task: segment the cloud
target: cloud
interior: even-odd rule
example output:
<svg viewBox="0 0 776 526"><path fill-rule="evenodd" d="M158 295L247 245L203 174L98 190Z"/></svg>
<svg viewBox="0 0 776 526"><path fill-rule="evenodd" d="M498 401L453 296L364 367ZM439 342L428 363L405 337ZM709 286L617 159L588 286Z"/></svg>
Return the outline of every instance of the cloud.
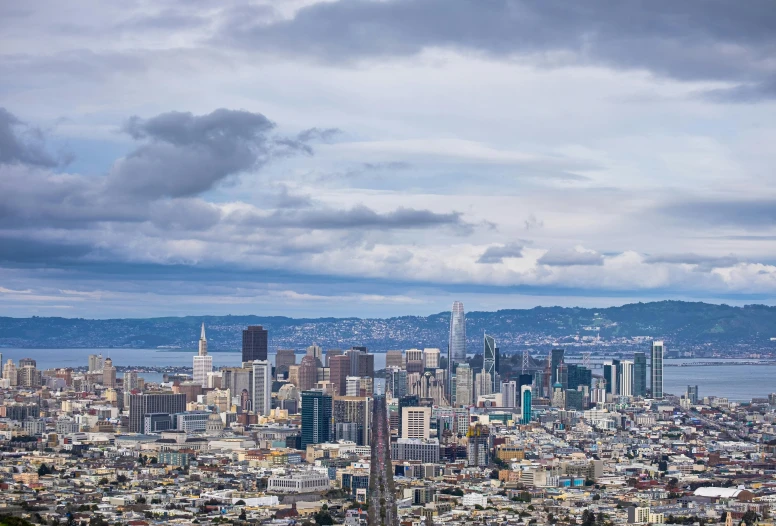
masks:
<svg viewBox="0 0 776 526"><path fill-rule="evenodd" d="M740 263L740 259L732 254L725 256L708 256L691 253L673 254L649 255L644 257L644 262L650 264L659 264L663 263L672 264L683 264L696 266L697 270L707 272L717 268L725 268L734 266Z"/></svg>
<svg viewBox="0 0 776 526"><path fill-rule="evenodd" d="M523 255L524 243L510 243L505 245L488 247L479 258L476 262L490 264L502 263L504 258L521 258Z"/></svg>
<svg viewBox="0 0 776 526"><path fill-rule="evenodd" d="M538 264L558 267L577 266L599 266L604 264L604 257L600 254L594 251L579 249L566 250L560 249L551 249L538 259Z"/></svg>
<svg viewBox="0 0 776 526"><path fill-rule="evenodd" d="M0 236L0 262L18 264L55 264L64 261L78 259L92 252L93 248L85 244L70 244L58 241L36 239L27 237L23 238Z"/></svg>
<svg viewBox="0 0 776 526"><path fill-rule="evenodd" d="M776 226L776 199L761 198L759 199L710 200L699 200L679 202L664 205L657 210L658 213L664 213L691 223L715 226L725 226L755 228L768 228Z"/></svg>
<svg viewBox="0 0 776 526"><path fill-rule="evenodd" d="M775 70L770 58L776 38L773 33L774 11L770 0L753 0L742 6L722 0L673 2L669 0L636 3L599 0L569 5L559 1L500 0L484 3L477 0L404 0L370 1L319 2L300 9L293 17L268 23L264 19L253 24L240 17L226 17L217 40L243 48L304 57L317 61L345 64L355 61L415 55L428 48L446 48L483 53L498 57L522 57L541 64L553 66L574 63L591 63L622 69L645 69L657 74L685 80L729 80L750 81Z"/></svg>
<svg viewBox="0 0 776 526"><path fill-rule="evenodd" d="M734 103L753 104L774 99L776 96L776 73L770 78L759 82L745 83L730 87L705 90L700 94L712 102Z"/></svg>
<svg viewBox="0 0 776 526"><path fill-rule="evenodd" d="M61 162L45 150L43 133L40 129L28 126L4 108L0 107L0 164L12 164L17 163L47 167L56 166Z"/></svg>

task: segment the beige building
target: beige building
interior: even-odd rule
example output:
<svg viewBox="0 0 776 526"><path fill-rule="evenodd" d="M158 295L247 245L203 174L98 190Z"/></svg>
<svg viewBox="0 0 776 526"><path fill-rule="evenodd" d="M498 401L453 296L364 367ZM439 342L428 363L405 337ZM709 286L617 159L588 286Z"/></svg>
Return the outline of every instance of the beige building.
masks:
<svg viewBox="0 0 776 526"><path fill-rule="evenodd" d="M431 407L402 407L402 438L409 438L430 439L430 431Z"/></svg>

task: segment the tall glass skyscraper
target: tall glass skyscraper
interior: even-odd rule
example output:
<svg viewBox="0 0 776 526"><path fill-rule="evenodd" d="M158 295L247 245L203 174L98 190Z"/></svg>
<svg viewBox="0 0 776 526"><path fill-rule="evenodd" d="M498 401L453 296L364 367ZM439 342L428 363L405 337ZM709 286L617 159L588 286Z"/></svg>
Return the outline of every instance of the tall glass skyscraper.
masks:
<svg viewBox="0 0 776 526"><path fill-rule="evenodd" d="M663 341L653 341L651 349L651 394L652 398L659 399L663 399L663 364L664 346Z"/></svg>
<svg viewBox="0 0 776 526"><path fill-rule="evenodd" d="M466 361L466 344L464 307L462 302L455 301L452 306L450 326L449 344L450 348L450 356L453 363L460 363Z"/></svg>
<svg viewBox="0 0 776 526"><path fill-rule="evenodd" d="M526 385L521 387L521 412L522 416L521 421L522 424L526 424L530 423L532 416L532 388Z"/></svg>
<svg viewBox="0 0 776 526"><path fill-rule="evenodd" d="M641 352L634 353L633 388L633 396L645 397L647 390L647 361L645 353Z"/></svg>
<svg viewBox="0 0 776 526"><path fill-rule="evenodd" d="M499 380L497 379L496 368L496 352L495 339L491 336L484 334L483 372L489 374L492 383L491 392L498 392L496 385Z"/></svg>

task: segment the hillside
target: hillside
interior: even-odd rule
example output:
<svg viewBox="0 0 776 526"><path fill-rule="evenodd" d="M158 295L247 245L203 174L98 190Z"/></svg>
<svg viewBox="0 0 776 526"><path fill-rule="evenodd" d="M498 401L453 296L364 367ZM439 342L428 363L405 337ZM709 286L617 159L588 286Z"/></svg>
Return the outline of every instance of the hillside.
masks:
<svg viewBox="0 0 776 526"><path fill-rule="evenodd" d="M446 349L449 312L427 316L406 316L383 319L333 318L297 319L284 317L230 316L95 320L56 318L0 318L0 347L61 348L133 347L138 348L169 346L195 348L201 322L206 322L210 349L225 350L240 348L241 329L250 324L262 325L270 330L270 348L303 348L315 341L326 348L365 345L376 350L430 346ZM557 342L567 346L586 344L592 346L636 346L645 338L662 338L677 348L725 347L774 348L770 338L776 336L776 307L754 305L742 307L671 301L632 304L601 309L544 307L530 309L467 313L466 327L469 349L479 349L484 331L494 336L502 350L509 351L526 347L545 348Z"/></svg>

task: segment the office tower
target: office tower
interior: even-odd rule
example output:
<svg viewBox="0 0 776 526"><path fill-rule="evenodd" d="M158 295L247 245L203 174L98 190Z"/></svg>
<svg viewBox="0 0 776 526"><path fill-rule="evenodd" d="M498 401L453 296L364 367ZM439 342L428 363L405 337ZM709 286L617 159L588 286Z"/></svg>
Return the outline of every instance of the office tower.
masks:
<svg viewBox="0 0 776 526"><path fill-rule="evenodd" d="M345 396L356 397L361 396L361 377L353 376L348 376L346 379L346 389Z"/></svg>
<svg viewBox="0 0 776 526"><path fill-rule="evenodd" d="M633 391L633 396L646 397L647 391L647 359L644 352L634 352Z"/></svg>
<svg viewBox="0 0 776 526"><path fill-rule="evenodd" d="M564 360L565 349L557 348L551 350L550 359L550 371L551 375L550 380L551 385L554 385L558 380L558 368Z"/></svg>
<svg viewBox="0 0 776 526"><path fill-rule="evenodd" d="M484 371L476 373L474 382L473 405L478 405L479 397L491 394L492 392L492 382L490 373Z"/></svg>
<svg viewBox="0 0 776 526"><path fill-rule="evenodd" d="M492 448L492 442L488 427L478 423L469 428L467 435L468 439L467 450L467 464L470 466L487 466L490 461L490 452Z"/></svg>
<svg viewBox="0 0 776 526"><path fill-rule="evenodd" d="M613 364L609 363L605 363L603 366L603 377L605 384L605 393L617 394L614 388L616 382L614 382L614 378L616 374L616 370Z"/></svg>
<svg viewBox="0 0 776 526"><path fill-rule="evenodd" d="M241 397L243 392L246 394L246 398L250 399L250 392L252 384L252 369L240 367L226 367L221 369L222 375L222 389L228 389L233 397Z"/></svg>
<svg viewBox="0 0 776 526"><path fill-rule="evenodd" d="M686 397L692 405L698 403L699 396L698 385L693 386L688 384L687 388Z"/></svg>
<svg viewBox="0 0 776 526"><path fill-rule="evenodd" d="M335 397L333 400L333 419L335 430L335 440L343 440L349 438L359 445L369 445L371 438L371 431L372 425L371 421L373 409L373 398L369 397ZM355 427L355 436L352 436L351 426L346 425L350 424Z"/></svg>
<svg viewBox="0 0 776 526"><path fill-rule="evenodd" d="M125 392L133 390L138 388L138 375L137 371L125 371L124 376L123 387Z"/></svg>
<svg viewBox="0 0 776 526"><path fill-rule="evenodd" d="M423 362L423 350L412 348L414 349L407 349L405 352L405 358L406 362L413 361L418 361Z"/></svg>
<svg viewBox="0 0 776 526"><path fill-rule="evenodd" d="M569 389L568 365L564 363L560 363L557 368L556 377L556 382L561 384L564 390Z"/></svg>
<svg viewBox="0 0 776 526"><path fill-rule="evenodd" d="M439 368L440 364L440 359L441 353L440 349L436 348L425 348L423 351L424 369L435 369Z"/></svg>
<svg viewBox="0 0 776 526"><path fill-rule="evenodd" d="M325 365L326 367L330 367L331 359L335 356L339 356L344 354L342 350L340 349L328 349L325 354Z"/></svg>
<svg viewBox="0 0 776 526"><path fill-rule="evenodd" d="M36 360L31 358L23 358L19 360L19 368L21 368L26 366L30 366L35 367L37 366Z"/></svg>
<svg viewBox="0 0 776 526"><path fill-rule="evenodd" d="M430 436L431 407L415 407L410 406L406 407L402 407L402 427L401 438L413 438L428 439Z"/></svg>
<svg viewBox="0 0 776 526"><path fill-rule="evenodd" d="M652 398L659 399L663 399L663 366L664 346L663 341L653 341L651 348L651 394Z"/></svg>
<svg viewBox="0 0 776 526"><path fill-rule="evenodd" d="M288 376L289 366L296 364L296 356L294 350L288 349L281 349L277 351L275 362L275 374L277 378L282 378Z"/></svg>
<svg viewBox="0 0 776 526"><path fill-rule="evenodd" d="M9 381L9 386L13 387L18 385L18 376L16 367L12 359L9 359L3 369L3 378Z"/></svg>
<svg viewBox="0 0 776 526"><path fill-rule="evenodd" d="M401 369L404 365L403 354L401 350L388 350L386 353L386 368L396 367Z"/></svg>
<svg viewBox="0 0 776 526"><path fill-rule="evenodd" d="M2 358L3 360L3 355L4 354L0 353L0 378L2 377L3 367L3 363Z"/></svg>
<svg viewBox="0 0 776 526"><path fill-rule="evenodd" d="M313 389L315 387L317 380L317 364L316 360L313 356L307 355L303 357L299 366L299 383L298 387L300 391L305 391Z"/></svg>
<svg viewBox="0 0 776 526"><path fill-rule="evenodd" d="M406 407L418 407L420 402L420 397L417 395L407 395L398 399L398 412L397 416L398 418L397 427L400 437L402 436L401 434L403 427L402 421L403 409Z"/></svg>
<svg viewBox="0 0 776 526"><path fill-rule="evenodd" d="M330 381L334 386L335 393L340 396L344 396L346 393L347 384L346 379L350 372L350 358L346 355L337 355L330 358Z"/></svg>
<svg viewBox="0 0 776 526"><path fill-rule="evenodd" d="M495 339L491 336L485 334L484 337L483 366L483 373L487 373L489 375L491 382L496 382L496 352ZM498 390L493 384L490 390L492 392L497 392Z"/></svg>
<svg viewBox="0 0 776 526"><path fill-rule="evenodd" d="M268 359L268 331L261 326L250 326L242 332L242 363L251 362L255 360L263 361Z"/></svg>
<svg viewBox="0 0 776 526"><path fill-rule="evenodd" d="M465 322L464 305L459 301L455 301L452 306L451 313L449 340L449 350L451 363L459 364L466 361L466 345Z"/></svg>
<svg viewBox="0 0 776 526"><path fill-rule="evenodd" d="M522 388L522 386L526 385L531 386L533 383L533 375L529 373L523 373L519 375L518 380L518 389Z"/></svg>
<svg viewBox="0 0 776 526"><path fill-rule="evenodd" d="M529 385L525 385L521 387L521 391L520 395L521 399L521 412L522 416L521 423L526 424L530 423L532 416L532 389Z"/></svg>
<svg viewBox="0 0 776 526"><path fill-rule="evenodd" d="M110 388L116 388L116 369L113 365L111 358L106 358L103 367L103 378L102 382L103 386Z"/></svg>
<svg viewBox="0 0 776 526"><path fill-rule="evenodd" d="M565 398L564 403L565 401L564 409L568 411L583 411L586 397L584 392L580 390L573 390L569 389L564 392Z"/></svg>
<svg viewBox="0 0 776 526"><path fill-rule="evenodd" d="M633 384L634 362L625 360L623 360L620 364L619 391L618 394L622 396L633 396Z"/></svg>
<svg viewBox="0 0 776 526"><path fill-rule="evenodd" d="M456 398L455 402L459 407L464 407L472 405L473 391L473 375L470 366L466 363L461 363L457 365L455 377L456 387L455 394Z"/></svg>
<svg viewBox="0 0 776 526"><path fill-rule="evenodd" d="M308 390L301 393L302 405L302 431L301 446L305 450L308 444L316 444L330 441L330 432L332 416L332 397L319 390Z"/></svg>
<svg viewBox="0 0 776 526"><path fill-rule="evenodd" d="M421 360L406 360L406 370L408 374L415 373L422 374L424 370L424 362L421 358Z"/></svg>
<svg viewBox="0 0 776 526"><path fill-rule="evenodd" d="M102 370L103 364L103 358L101 354L91 354L88 358L88 371L91 372Z"/></svg>
<svg viewBox="0 0 776 526"><path fill-rule="evenodd" d="M35 366L28 363L19 368L17 372L18 380L18 385L24 387L37 387L41 385L42 381L42 376ZM114 384L115 382L115 371L114 373Z"/></svg>
<svg viewBox="0 0 776 526"><path fill-rule="evenodd" d="M201 332L199 343L198 354L193 359L193 382L205 388L207 387L207 375L212 372L213 368L212 363L212 356L209 356L207 352L207 343L204 323L202 323Z"/></svg>
<svg viewBox="0 0 776 526"><path fill-rule="evenodd" d="M346 356L348 356L350 361L350 376L368 376L374 378L374 355L366 353L366 347L357 347L355 346L346 352Z"/></svg>
<svg viewBox="0 0 776 526"><path fill-rule="evenodd" d="M323 351L322 347L316 344L313 344L307 348L306 353L307 356L312 356L317 361L318 367L323 367Z"/></svg>
<svg viewBox="0 0 776 526"><path fill-rule="evenodd" d="M513 381L509 381L501 382L501 387L500 391L502 395L502 406L508 408L513 408L517 406L517 391L518 387L517 382Z"/></svg>
<svg viewBox="0 0 776 526"><path fill-rule="evenodd" d="M394 398L401 398L407 394L408 380L408 372L395 366L391 366L386 371L386 392L390 392Z"/></svg>
<svg viewBox="0 0 776 526"><path fill-rule="evenodd" d="M253 410L257 415L268 416L272 408L271 399L272 385L271 364L266 361L256 361L252 362L253 391L252 396L252 404Z"/></svg>
<svg viewBox="0 0 776 526"><path fill-rule="evenodd" d="M186 409L186 394L176 394L169 392L156 392L154 393L134 394L130 395L129 428L129 433L141 433L145 430L143 425L145 416L149 414L156 414L160 413L171 415L178 413L183 413Z"/></svg>

